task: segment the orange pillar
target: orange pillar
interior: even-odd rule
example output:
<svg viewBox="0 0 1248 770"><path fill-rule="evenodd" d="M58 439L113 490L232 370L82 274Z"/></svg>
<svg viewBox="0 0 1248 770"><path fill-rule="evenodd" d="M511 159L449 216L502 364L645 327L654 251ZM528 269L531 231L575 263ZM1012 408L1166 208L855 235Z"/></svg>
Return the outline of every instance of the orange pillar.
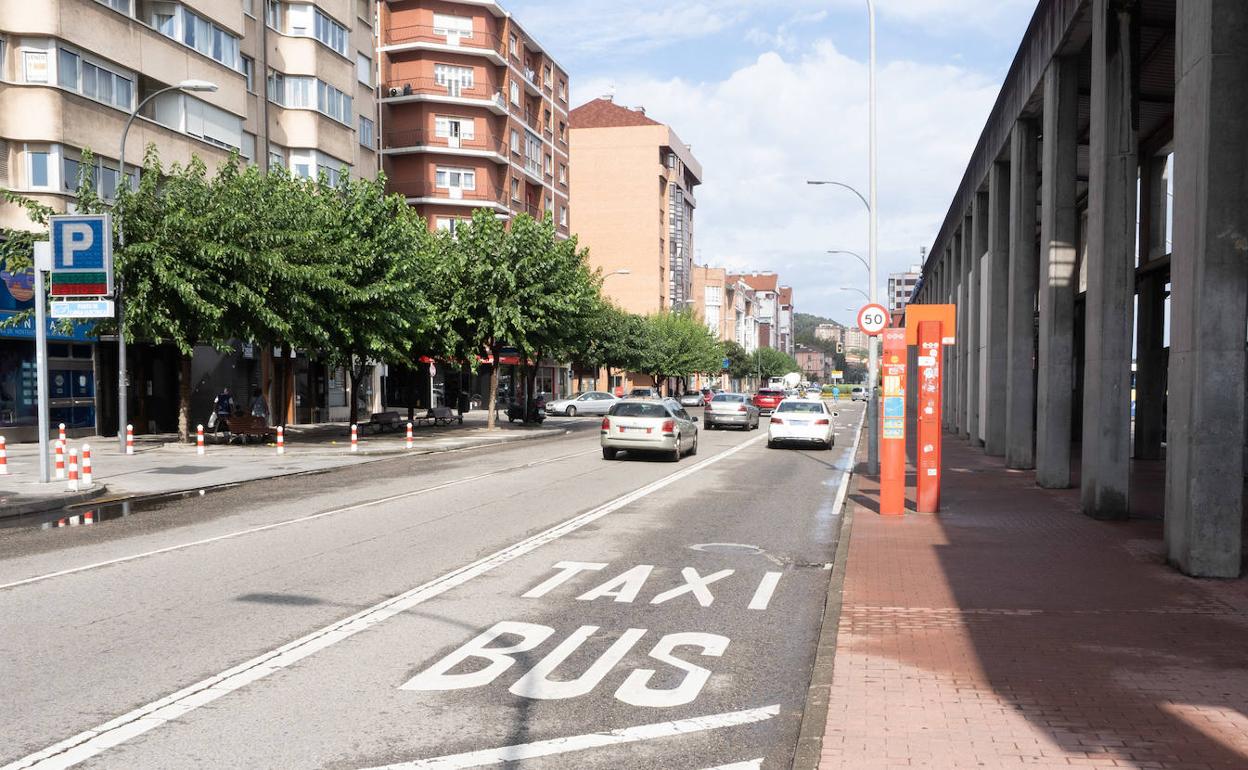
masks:
<svg viewBox="0 0 1248 770"><path fill-rule="evenodd" d="M915 378L918 386L916 511L920 513L939 513L941 470L941 394L943 385L942 324L938 321L921 321L918 330L918 369Z"/></svg>
<svg viewBox="0 0 1248 770"><path fill-rule="evenodd" d="M901 515L905 513L905 468L906 464L905 443L905 394L907 359L906 331L899 328L888 328L882 332L883 344L882 381L883 387L880 453L880 515Z"/></svg>

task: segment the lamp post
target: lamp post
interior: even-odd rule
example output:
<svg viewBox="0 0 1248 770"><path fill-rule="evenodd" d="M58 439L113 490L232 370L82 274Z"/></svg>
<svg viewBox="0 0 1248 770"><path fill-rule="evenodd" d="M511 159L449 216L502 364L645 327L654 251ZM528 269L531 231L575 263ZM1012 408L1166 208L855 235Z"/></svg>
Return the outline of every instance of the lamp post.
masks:
<svg viewBox="0 0 1248 770"><path fill-rule="evenodd" d="M841 250L828 250L827 253L833 255L849 255L854 257L866 267L870 272L870 266L867 260L855 252L846 250Z"/></svg>
<svg viewBox="0 0 1248 770"><path fill-rule="evenodd" d="M623 268L607 273L602 276L605 283L605 279L617 275L631 275L631 269Z"/></svg>
<svg viewBox="0 0 1248 770"><path fill-rule="evenodd" d="M870 302L871 298L867 293L856 287L847 286L838 287L840 291L852 291L856 292L860 294Z"/></svg>
<svg viewBox="0 0 1248 770"><path fill-rule="evenodd" d="M117 433L120 451L125 452L126 428L128 417L128 384L126 346L124 331L123 276L118 274L115 280L114 295L116 314L118 345L118 429ZM218 86L212 82L191 79L182 81L175 85L159 89L140 101L130 113L124 126L121 136L119 155L119 173L121 183L128 185L128 178L125 171L125 151L128 132L133 122L143 107L153 99L165 93L173 91L196 92L212 92L218 90ZM120 208L117 212L118 245L124 248L125 243L123 218Z"/></svg>
<svg viewBox="0 0 1248 770"><path fill-rule="evenodd" d="M857 195L867 209L869 216L869 302L877 302L878 225L877 210L877 138L876 59L876 28L874 0L866 0L869 19L869 73L868 84L869 120L869 199L850 186L839 182L822 180L809 180L808 184L837 186L845 188ZM868 456L867 475L879 475L878 395L876 391L878 376L878 342L875 336L869 338L868 347L870 394L867 407L868 439Z"/></svg>

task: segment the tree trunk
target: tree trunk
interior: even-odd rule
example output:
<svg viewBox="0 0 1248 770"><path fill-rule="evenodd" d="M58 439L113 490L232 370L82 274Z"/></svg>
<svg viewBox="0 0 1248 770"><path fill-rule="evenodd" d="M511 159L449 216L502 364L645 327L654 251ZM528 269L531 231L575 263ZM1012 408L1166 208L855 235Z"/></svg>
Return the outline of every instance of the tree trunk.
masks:
<svg viewBox="0 0 1248 770"><path fill-rule="evenodd" d="M347 370L350 381L349 424L356 424L358 415L358 390L359 382L362 378L357 372L354 362L354 357L349 357L348 362Z"/></svg>
<svg viewBox="0 0 1248 770"><path fill-rule="evenodd" d="M490 380L490 390L488 398L487 430L493 430L496 426L497 395L501 352L499 348L491 345L490 350L493 362L492 366Z"/></svg>
<svg viewBox="0 0 1248 770"><path fill-rule="evenodd" d="M190 420L191 400L192 356L185 354L180 354L179 398L178 425L179 440L183 442L190 442Z"/></svg>
<svg viewBox="0 0 1248 770"><path fill-rule="evenodd" d="M539 364L526 368L526 386L525 423L529 422L529 416L533 412L535 401L535 395L536 379L540 365L541 356L539 352L536 360Z"/></svg>
<svg viewBox="0 0 1248 770"><path fill-rule="evenodd" d="M612 384L612 367L606 365L605 369L606 373L606 386L604 391L613 393Z"/></svg>

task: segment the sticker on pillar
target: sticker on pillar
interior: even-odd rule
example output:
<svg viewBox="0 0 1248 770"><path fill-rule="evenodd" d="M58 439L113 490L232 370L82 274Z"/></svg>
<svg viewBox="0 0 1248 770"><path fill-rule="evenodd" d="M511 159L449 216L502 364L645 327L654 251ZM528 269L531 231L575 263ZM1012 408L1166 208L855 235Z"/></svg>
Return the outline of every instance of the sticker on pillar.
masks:
<svg viewBox="0 0 1248 770"><path fill-rule="evenodd" d="M889 417L904 418L904 399L899 397L889 397L884 399L884 417L889 418Z"/></svg>
<svg viewBox="0 0 1248 770"><path fill-rule="evenodd" d="M884 418L882 431L884 439L904 439L905 435L904 426L904 419L892 418Z"/></svg>

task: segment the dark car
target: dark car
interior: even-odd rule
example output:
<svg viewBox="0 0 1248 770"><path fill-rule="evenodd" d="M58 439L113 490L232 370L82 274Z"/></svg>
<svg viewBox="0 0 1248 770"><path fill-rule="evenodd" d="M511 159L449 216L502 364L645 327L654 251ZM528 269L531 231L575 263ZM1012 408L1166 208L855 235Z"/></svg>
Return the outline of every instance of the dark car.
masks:
<svg viewBox="0 0 1248 770"><path fill-rule="evenodd" d="M785 391L781 389L769 389L761 389L753 396L752 401L753 405L757 407L761 414L770 414L779 404L785 397Z"/></svg>

